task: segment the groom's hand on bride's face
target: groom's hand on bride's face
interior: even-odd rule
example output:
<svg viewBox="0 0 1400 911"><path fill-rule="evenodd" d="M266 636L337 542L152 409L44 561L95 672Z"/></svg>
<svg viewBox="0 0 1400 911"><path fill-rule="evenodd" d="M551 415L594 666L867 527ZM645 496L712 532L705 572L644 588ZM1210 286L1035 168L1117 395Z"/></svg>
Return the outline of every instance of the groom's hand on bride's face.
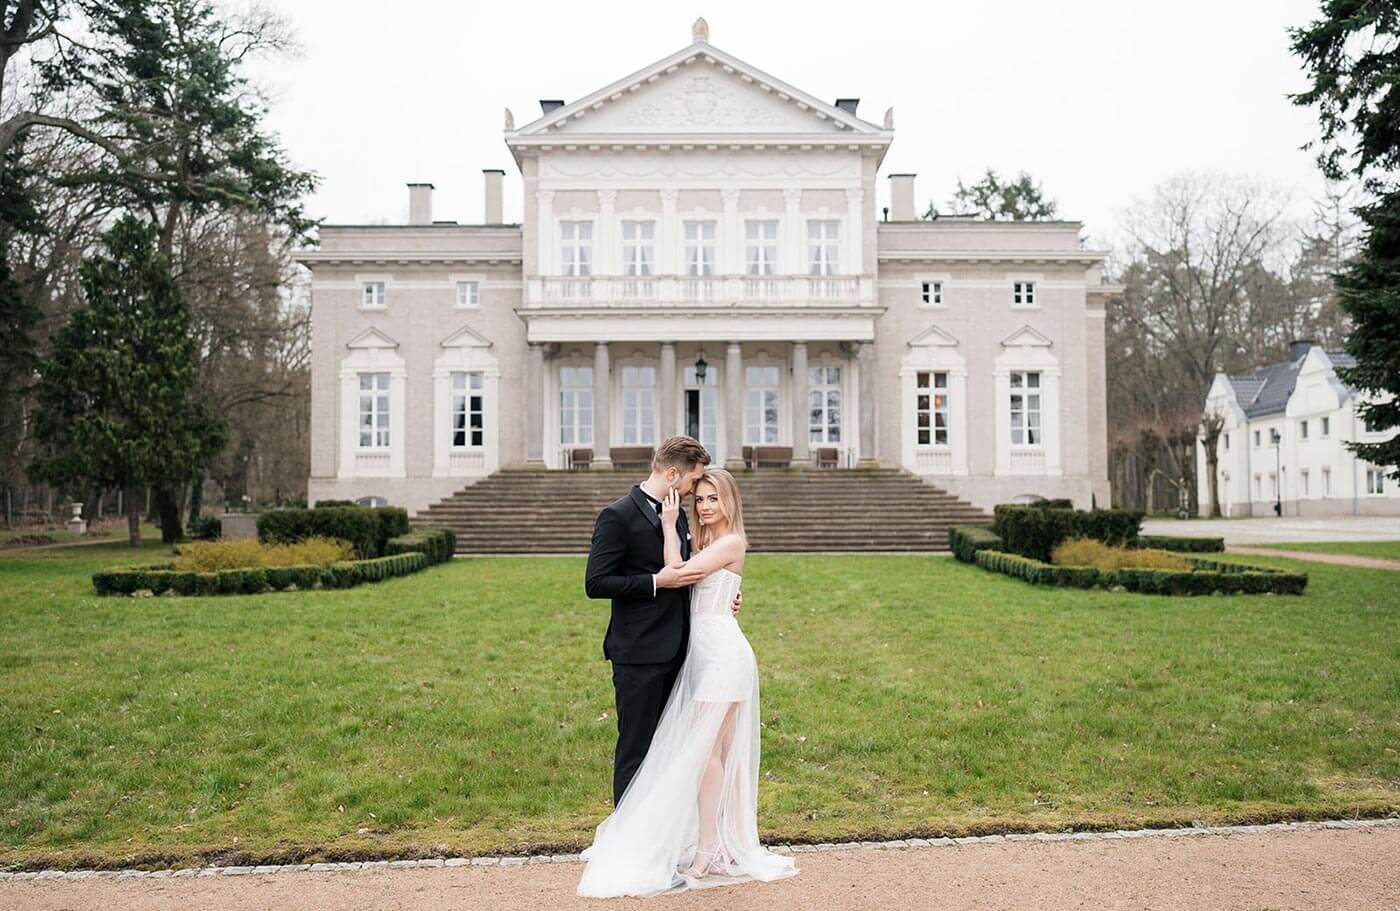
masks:
<svg viewBox="0 0 1400 911"><path fill-rule="evenodd" d="M696 568L687 568L684 563L678 563L673 565L664 567L656 576L656 584L658 588L676 588L690 586L703 579L704 573Z"/></svg>
<svg viewBox="0 0 1400 911"><path fill-rule="evenodd" d="M737 591L734 600L731 606L732 615L736 617L742 606L742 593Z"/></svg>

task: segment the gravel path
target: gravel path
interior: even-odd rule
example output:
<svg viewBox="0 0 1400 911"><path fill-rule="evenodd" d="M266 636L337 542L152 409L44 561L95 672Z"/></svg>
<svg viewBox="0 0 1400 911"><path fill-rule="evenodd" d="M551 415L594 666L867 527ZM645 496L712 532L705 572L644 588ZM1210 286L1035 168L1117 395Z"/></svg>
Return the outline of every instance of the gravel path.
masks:
<svg viewBox="0 0 1400 911"><path fill-rule="evenodd" d="M1231 554L1284 557L1297 560L1317 562L1362 568L1400 570L1400 562L1384 559L1357 555L1243 546L1227 546L1227 552Z"/></svg>
<svg viewBox="0 0 1400 911"><path fill-rule="evenodd" d="M51 911L78 909L149 911L317 909L321 911L424 911L442 909L502 909L639 908L849 911L1060 909L1156 909L1216 911L1400 909L1400 825L1353 828L1281 830L1229 835L1121 837L1080 841L1021 841L884 850L842 850L796 854L800 875L771 885L753 883L645 900L579 900L573 893L582 868L576 863L452 867L127 879L0 880L0 908Z"/></svg>

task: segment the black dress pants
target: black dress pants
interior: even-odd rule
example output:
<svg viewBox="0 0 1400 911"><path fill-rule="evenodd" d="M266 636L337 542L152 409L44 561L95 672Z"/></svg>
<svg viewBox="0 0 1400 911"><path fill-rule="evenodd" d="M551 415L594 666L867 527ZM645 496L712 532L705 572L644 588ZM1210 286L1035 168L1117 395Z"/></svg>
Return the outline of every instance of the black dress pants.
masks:
<svg viewBox="0 0 1400 911"><path fill-rule="evenodd" d="M672 662L647 664L622 664L614 662L612 666L617 717L618 737L615 754L613 787L614 805L620 802L622 795L647 754L671 690L683 665L684 655L684 650Z"/></svg>

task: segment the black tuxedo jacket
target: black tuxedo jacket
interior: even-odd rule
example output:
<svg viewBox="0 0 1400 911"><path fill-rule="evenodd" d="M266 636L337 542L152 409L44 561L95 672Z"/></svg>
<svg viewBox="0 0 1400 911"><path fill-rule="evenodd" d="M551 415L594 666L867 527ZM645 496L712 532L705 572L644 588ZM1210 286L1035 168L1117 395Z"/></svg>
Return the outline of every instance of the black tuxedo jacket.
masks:
<svg viewBox="0 0 1400 911"><path fill-rule="evenodd" d="M588 598L611 598L611 616L604 642L604 657L618 664L665 663L684 653L689 633L689 588L657 589L654 596L652 576L664 567L663 536L660 515L639 487L634 485L629 494L605 506L596 519L586 571L585 588ZM686 513L682 509L677 522L683 560L690 558L690 537Z"/></svg>

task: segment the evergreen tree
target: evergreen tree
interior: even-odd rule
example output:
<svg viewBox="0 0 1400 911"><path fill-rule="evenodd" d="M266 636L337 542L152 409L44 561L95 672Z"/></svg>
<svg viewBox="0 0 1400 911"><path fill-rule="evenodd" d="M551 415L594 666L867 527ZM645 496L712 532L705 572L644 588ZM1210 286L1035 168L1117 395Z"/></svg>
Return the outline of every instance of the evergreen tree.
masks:
<svg viewBox="0 0 1400 911"><path fill-rule="evenodd" d="M1055 217L1057 207L1054 201L1046 197L1041 187L1023 170L1014 181L1003 180L993 169L988 168L980 180L968 186L959 178L957 188L948 206L954 214L973 214L988 220L1047 220ZM924 215L926 219L936 218L938 213L932 201Z"/></svg>
<svg viewBox="0 0 1400 911"><path fill-rule="evenodd" d="M1336 180L1348 174L1359 178L1373 199L1356 210L1364 228L1360 251L1337 277L1339 301L1353 325L1345 346L1358 365L1338 371L1340 376L1370 399L1358 405L1358 413L1370 428L1383 431L1400 428L1400 179L1400 9L1393 3L1378 3L1373 0L1324 0L1321 18L1291 32L1293 52L1301 58L1313 87L1293 98L1296 104L1316 107L1322 129L1319 162L1326 176ZM1391 466L1390 476L1400 481L1400 433L1383 443L1348 443L1357 455L1376 465Z"/></svg>
<svg viewBox="0 0 1400 911"><path fill-rule="evenodd" d="M135 494L139 488L182 485L198 474L226 442L226 426L193 395L199 357L190 330L190 315L159 248L156 229L127 214L103 237L106 250L83 261L81 282L85 303L54 336L51 354L40 364L34 437L40 451L29 468L32 478L55 485L88 484L125 487L131 544L139 544L140 500ZM173 540L180 529L162 527L163 539Z"/></svg>

